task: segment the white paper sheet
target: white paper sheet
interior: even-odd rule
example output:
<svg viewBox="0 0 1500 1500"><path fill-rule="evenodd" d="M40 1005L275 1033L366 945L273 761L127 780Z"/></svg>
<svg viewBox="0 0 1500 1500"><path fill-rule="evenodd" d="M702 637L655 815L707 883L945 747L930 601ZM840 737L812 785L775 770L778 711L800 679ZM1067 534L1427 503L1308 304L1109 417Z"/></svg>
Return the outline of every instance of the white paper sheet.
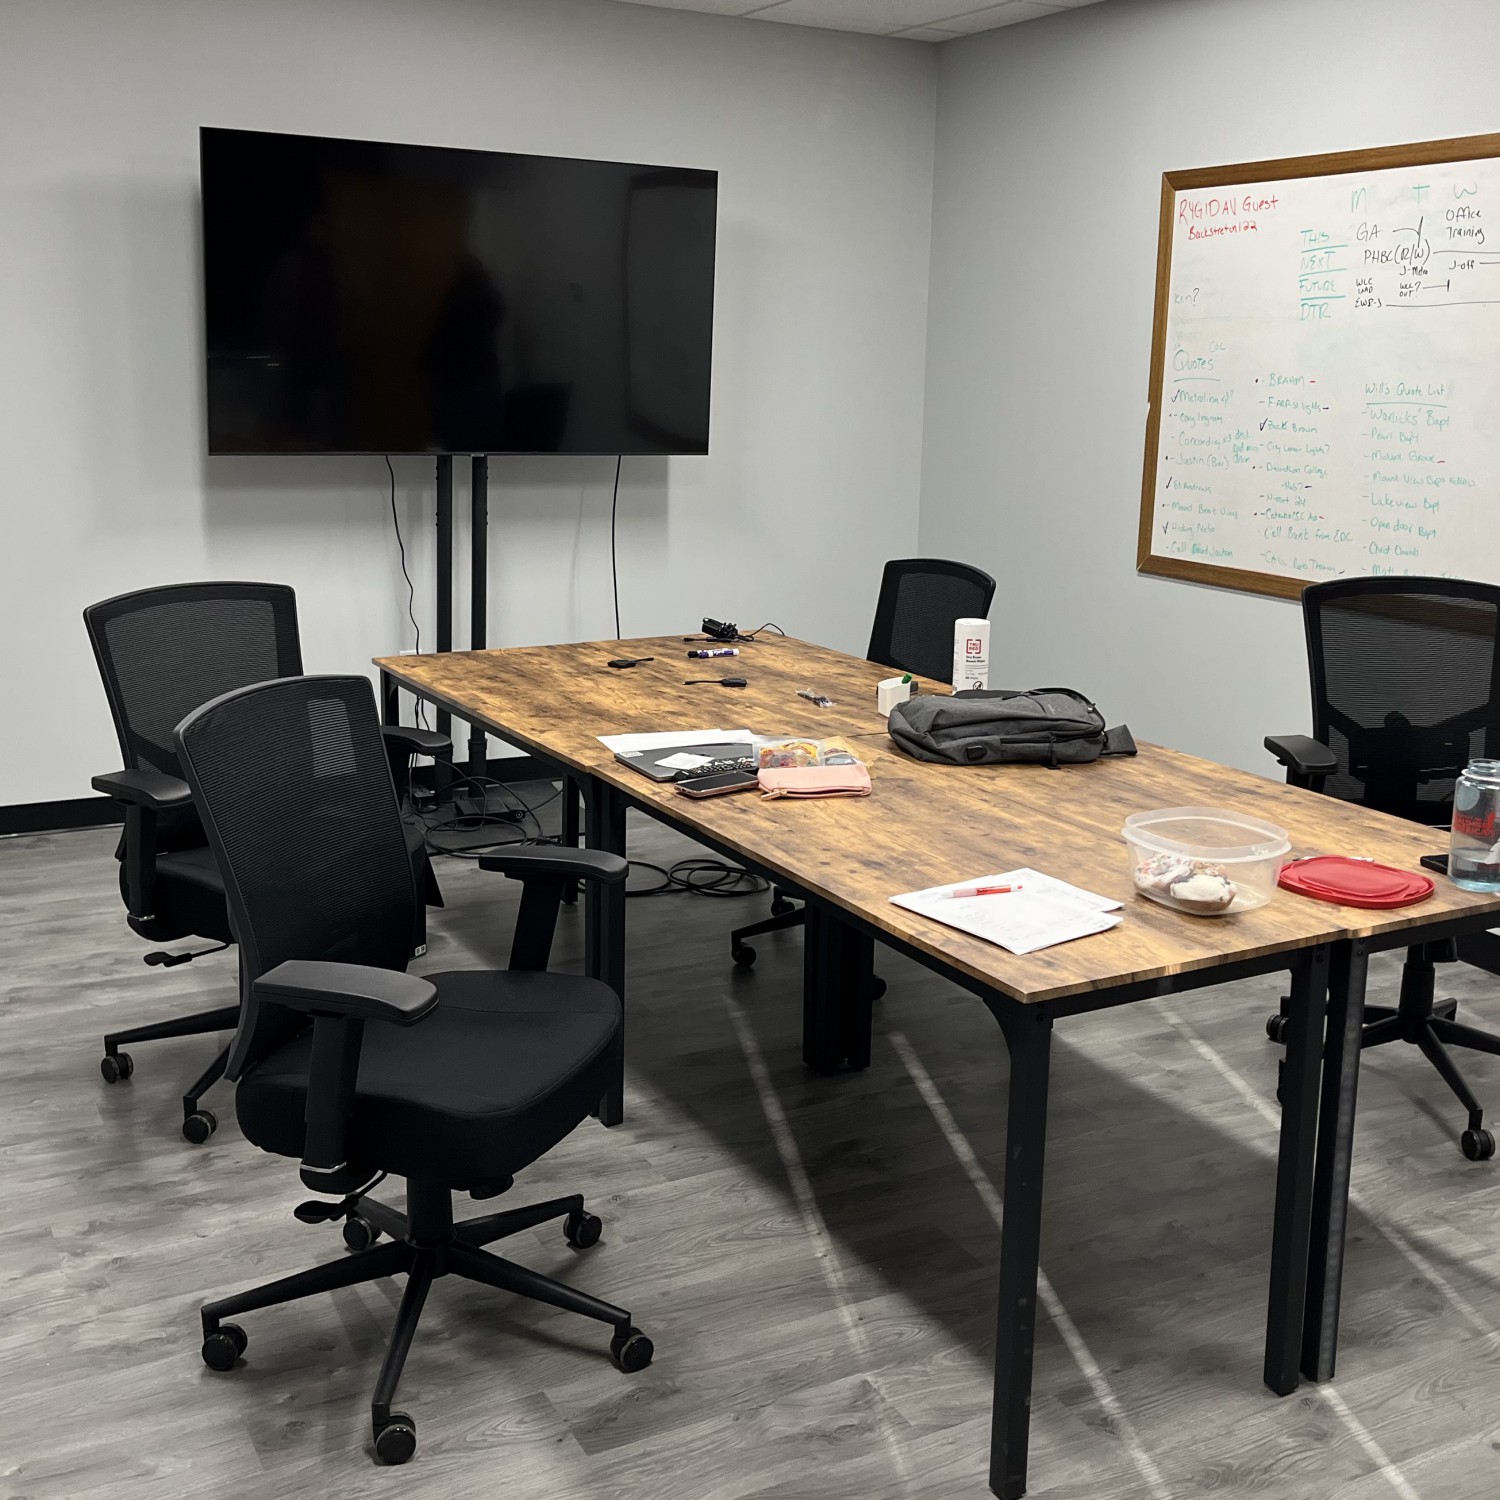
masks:
<svg viewBox="0 0 1500 1500"><path fill-rule="evenodd" d="M695 770L710 763L710 757L687 752L681 752L660 759L655 763L659 766L676 770Z"/></svg>
<svg viewBox="0 0 1500 1500"><path fill-rule="evenodd" d="M1021 955L1111 929L1121 921L1120 902L1092 893L1026 867L891 897L892 903L1005 947L1010 952ZM979 886L1015 886L1009 893L964 897L950 893Z"/></svg>
<svg viewBox="0 0 1500 1500"><path fill-rule="evenodd" d="M692 731L680 730L598 736L599 742L615 753L630 755L682 745L709 745L735 743L753 743L754 737L748 729L708 729Z"/></svg>

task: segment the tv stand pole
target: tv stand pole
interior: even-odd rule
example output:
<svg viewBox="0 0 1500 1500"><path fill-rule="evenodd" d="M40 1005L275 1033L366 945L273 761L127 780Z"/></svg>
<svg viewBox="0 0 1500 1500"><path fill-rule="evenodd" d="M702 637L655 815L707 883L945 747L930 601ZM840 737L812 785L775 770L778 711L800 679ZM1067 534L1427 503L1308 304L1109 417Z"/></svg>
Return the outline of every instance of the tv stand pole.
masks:
<svg viewBox="0 0 1500 1500"><path fill-rule="evenodd" d="M471 515L470 538L471 567L470 590L470 649L485 650L487 631L487 507L488 455L474 454L471 461ZM469 756L468 774L474 778L487 775L487 737L483 729L471 724L468 744Z"/></svg>
<svg viewBox="0 0 1500 1500"><path fill-rule="evenodd" d="M436 652L447 652L452 650L453 500L453 466L451 454L436 456L435 513L437 537L435 564L435 584ZM436 731L442 734L451 734L451 715L440 707L436 713ZM439 804L445 804L452 798L452 778L450 773L447 785L437 785L435 789Z"/></svg>

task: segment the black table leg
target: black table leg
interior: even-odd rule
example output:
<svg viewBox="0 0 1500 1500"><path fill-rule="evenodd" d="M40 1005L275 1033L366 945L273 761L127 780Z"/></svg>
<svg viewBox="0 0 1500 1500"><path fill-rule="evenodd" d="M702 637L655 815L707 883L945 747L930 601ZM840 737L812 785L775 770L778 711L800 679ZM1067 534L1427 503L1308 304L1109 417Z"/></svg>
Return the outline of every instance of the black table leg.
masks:
<svg viewBox="0 0 1500 1500"><path fill-rule="evenodd" d="M585 894L585 972L609 984L625 1002L625 887L588 881ZM584 784L585 808L585 841L588 848L626 855L625 803L607 782L590 776ZM624 1032L622 1025L615 1079L599 1106L599 1118L607 1127L623 1121Z"/></svg>
<svg viewBox="0 0 1500 1500"><path fill-rule="evenodd" d="M806 1065L822 1074L867 1068L870 1062L874 972L873 968L874 938L857 930L826 907L810 901L805 906L803 997L804 1025L803 1055Z"/></svg>
<svg viewBox="0 0 1500 1500"><path fill-rule="evenodd" d="M399 700L397 683L394 677L383 669L379 675L379 693L381 712L381 724L388 726L395 726L399 724Z"/></svg>
<svg viewBox="0 0 1500 1500"><path fill-rule="evenodd" d="M1303 1375L1314 1381L1330 1381L1335 1373L1341 1280L1348 1207L1357 1086L1361 1051L1368 952L1366 944L1356 941L1336 946L1330 972L1330 991L1314 1185L1310 1250L1301 1365Z"/></svg>
<svg viewBox="0 0 1500 1500"><path fill-rule="evenodd" d="M989 1480L991 1491L1003 1500L1017 1500L1026 1489L1046 1127L1052 1020L1038 1009L1029 1009L1002 1024L1010 1056L1010 1074Z"/></svg>
<svg viewBox="0 0 1500 1500"><path fill-rule="evenodd" d="M579 788L577 777L565 772L562 777L560 796L561 800L561 842L564 846L577 847L580 841ZM577 886L572 881L565 884L563 900L569 904L576 904Z"/></svg>
<svg viewBox="0 0 1500 1500"><path fill-rule="evenodd" d="M1276 1190L1263 1381L1278 1395L1287 1395L1297 1388L1304 1315L1316 1145L1318 1088L1321 1071L1330 959L1328 946L1320 946L1299 952L1292 973L1286 1058L1282 1076L1282 1116Z"/></svg>

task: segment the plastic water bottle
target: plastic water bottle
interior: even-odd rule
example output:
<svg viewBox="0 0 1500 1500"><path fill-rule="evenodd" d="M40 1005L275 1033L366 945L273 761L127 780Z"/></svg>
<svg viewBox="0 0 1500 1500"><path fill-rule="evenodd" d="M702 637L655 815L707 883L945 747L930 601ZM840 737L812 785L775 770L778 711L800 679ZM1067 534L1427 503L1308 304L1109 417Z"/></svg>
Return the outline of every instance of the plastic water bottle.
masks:
<svg viewBox="0 0 1500 1500"><path fill-rule="evenodd" d="M1500 892L1500 772L1500 759L1476 759L1467 766L1455 784L1448 876L1462 889L1485 893Z"/></svg>

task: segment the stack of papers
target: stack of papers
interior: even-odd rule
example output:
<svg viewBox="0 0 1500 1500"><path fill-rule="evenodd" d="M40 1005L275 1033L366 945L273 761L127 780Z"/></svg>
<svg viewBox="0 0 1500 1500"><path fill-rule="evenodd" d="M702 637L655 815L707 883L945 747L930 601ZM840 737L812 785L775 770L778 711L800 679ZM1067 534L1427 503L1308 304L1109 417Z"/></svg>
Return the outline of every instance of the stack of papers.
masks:
<svg viewBox="0 0 1500 1500"><path fill-rule="evenodd" d="M1026 867L893 897L892 903L1002 946L1014 954L1021 955L1113 928L1121 921L1121 903L1071 885ZM984 895L953 895L981 887L1011 887L1010 892Z"/></svg>
<svg viewBox="0 0 1500 1500"><path fill-rule="evenodd" d="M638 755L644 752L670 748L677 745L694 746L740 743L753 743L755 737L746 729L725 730L707 729L694 731L670 731L605 735L598 736L599 741L615 754Z"/></svg>

